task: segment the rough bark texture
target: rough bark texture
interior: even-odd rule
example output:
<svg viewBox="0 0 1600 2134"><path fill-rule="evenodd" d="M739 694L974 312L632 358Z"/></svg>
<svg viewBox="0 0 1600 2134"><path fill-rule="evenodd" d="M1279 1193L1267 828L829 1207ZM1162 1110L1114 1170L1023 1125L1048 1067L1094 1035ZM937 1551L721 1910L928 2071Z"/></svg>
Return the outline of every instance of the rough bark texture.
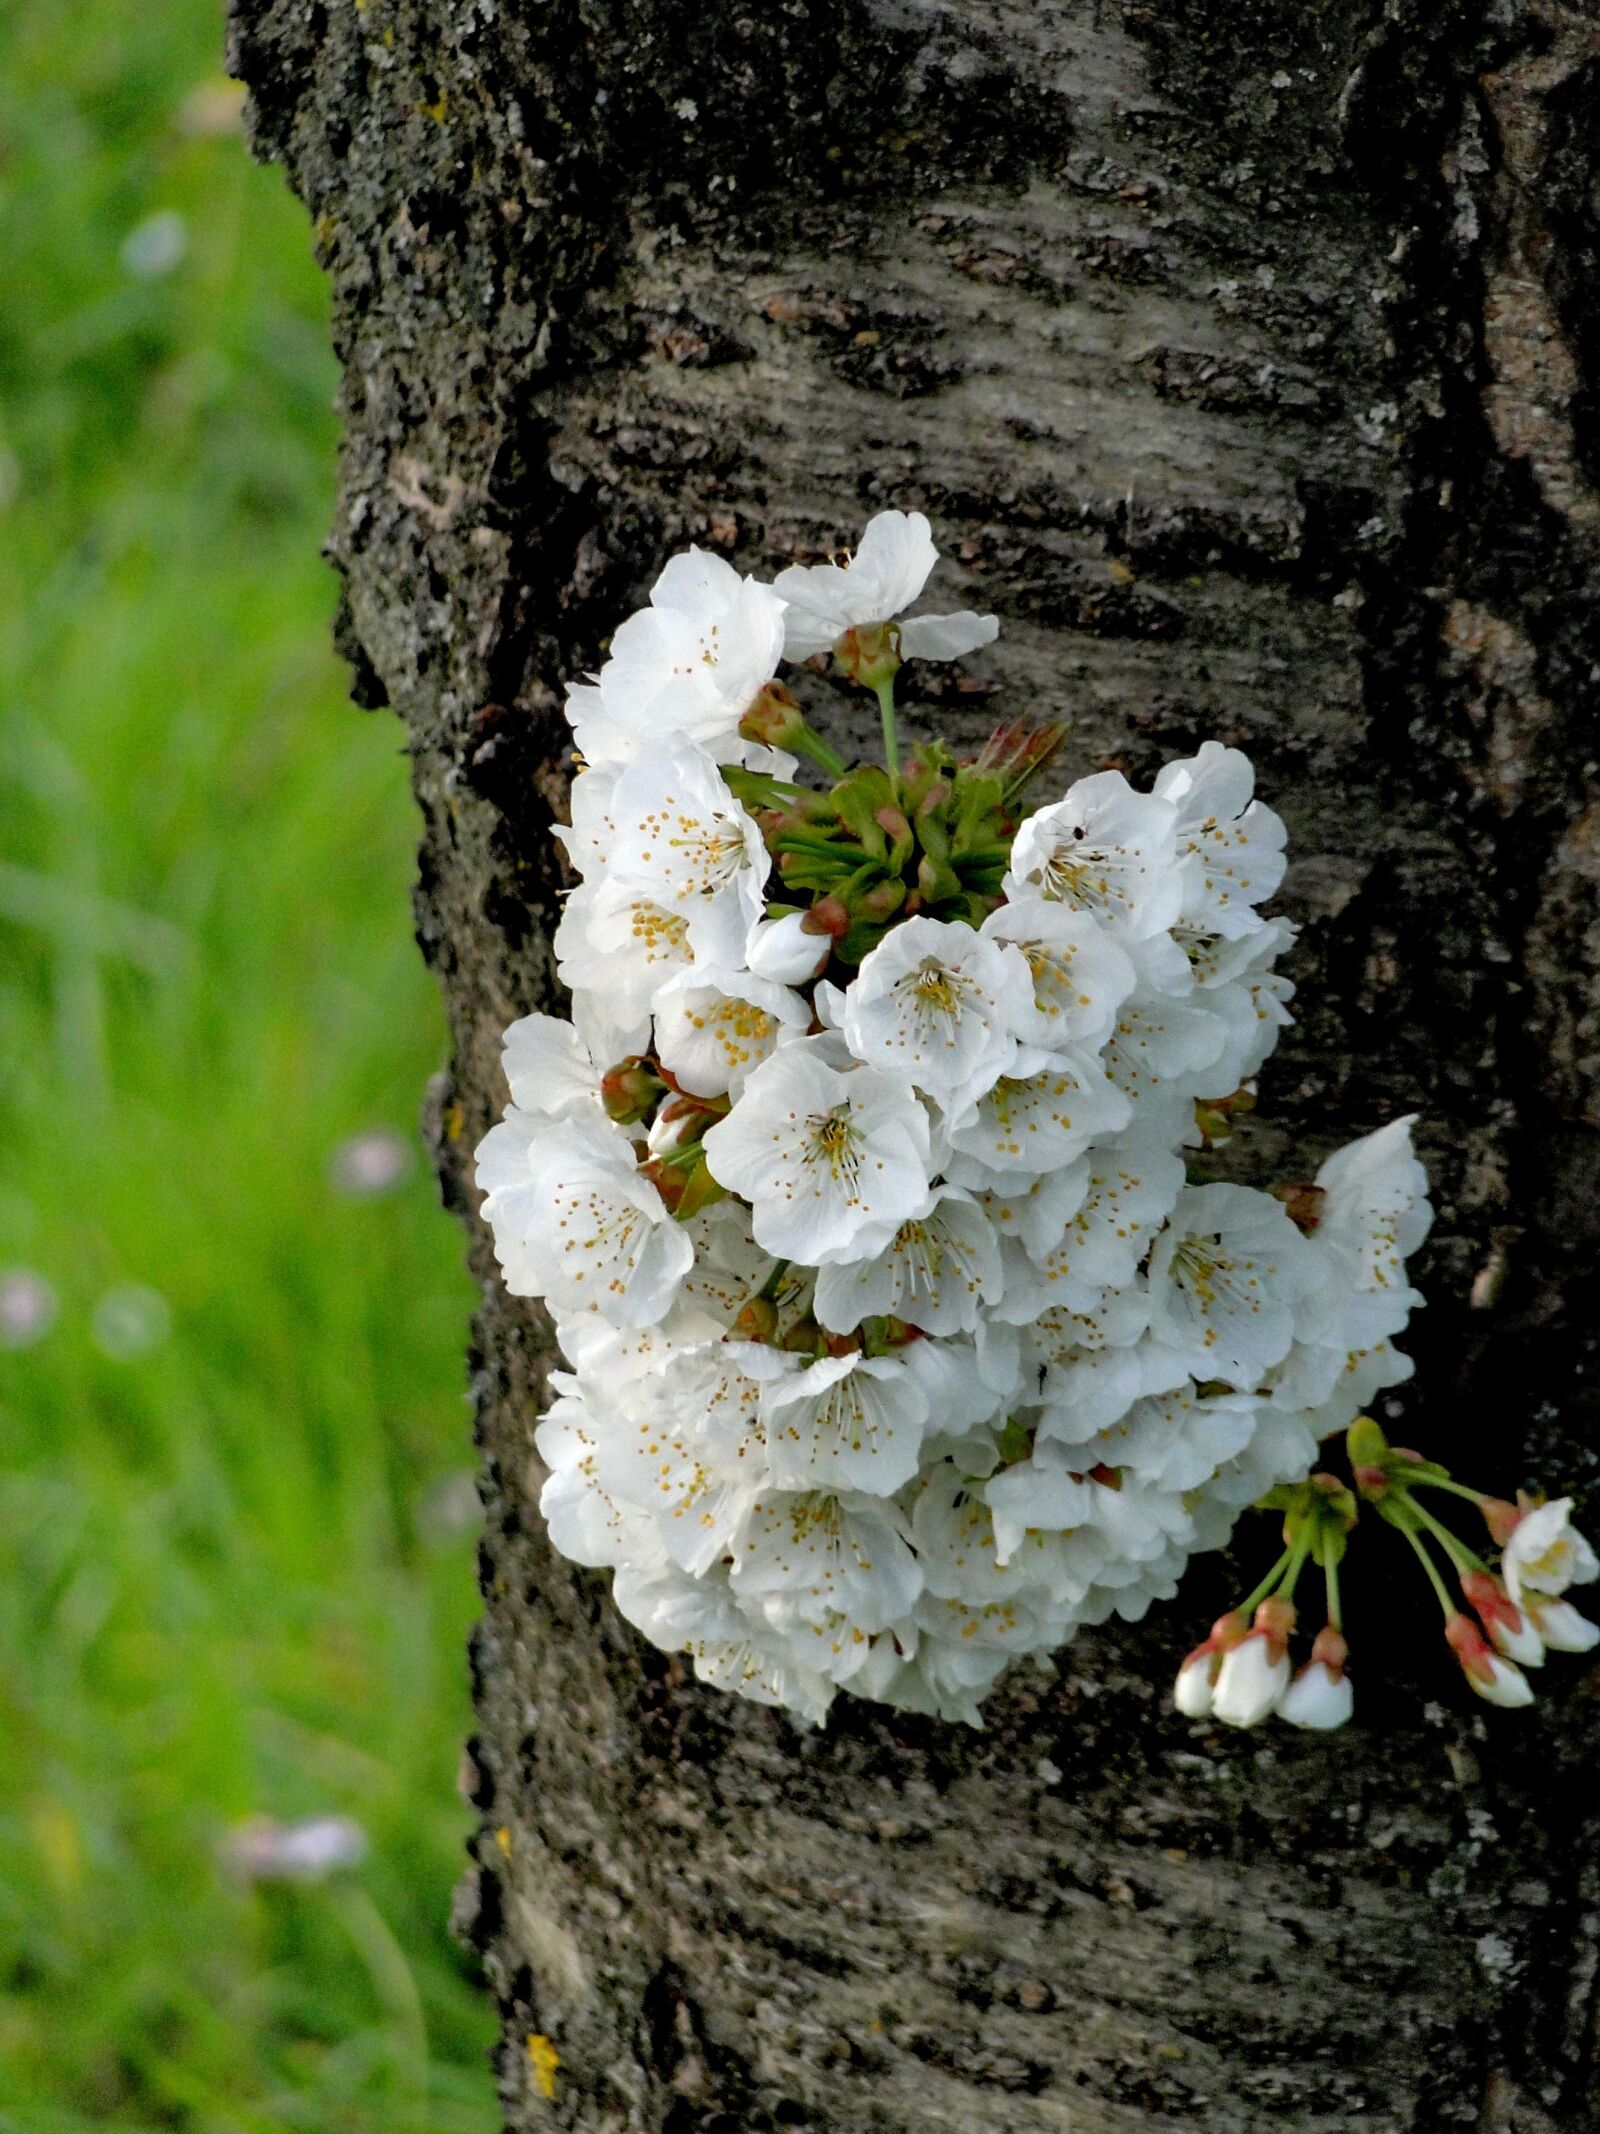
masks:
<svg viewBox="0 0 1600 2134"><path fill-rule="evenodd" d="M981 1736L844 1702L820 1736L701 1689L617 1622L600 1583L552 1558L539 1528L529 1430L547 1350L537 1313L502 1296L473 1208L468 1153L500 1103L500 1029L553 996L547 934L558 881L546 826L563 805L561 694L670 550L693 537L755 566L816 557L884 502L922 506L1004 636L938 713L964 735L1006 712L1071 711L1074 770L1116 759L1137 775L1210 733L1248 745L1292 829L1301 1021L1272 1068L1251 1164L1416 1110L1443 1213L1423 1274L1432 1296L1403 1427L1504 1489L1535 1476L1584 1491L1597 1466L1586 1325L1600 1216L1600 791L1595 728L1600 449L1600 14L1548 0L696 0L233 0L232 61L251 88L258 149L285 162L334 281L346 432L333 556L358 700L403 717L423 822L417 930L449 1002L455 1054L432 1115L445 1194L467 1218L485 1295L474 1360L487 1509L474 1771L482 1821L462 1918L502 2009L504 2110L514 2130L1032 2130L1597 2128L1595 1675L1572 1667L1536 1713L1488 1727L1383 1617L1394 1588L1373 1568L1355 1625L1365 1727L1331 1741L1191 1729L1165 1705L1170 1666L1227 1587L1219 1566L1141 1629L1085 1637L1052 1676L1018 1672Z"/></svg>

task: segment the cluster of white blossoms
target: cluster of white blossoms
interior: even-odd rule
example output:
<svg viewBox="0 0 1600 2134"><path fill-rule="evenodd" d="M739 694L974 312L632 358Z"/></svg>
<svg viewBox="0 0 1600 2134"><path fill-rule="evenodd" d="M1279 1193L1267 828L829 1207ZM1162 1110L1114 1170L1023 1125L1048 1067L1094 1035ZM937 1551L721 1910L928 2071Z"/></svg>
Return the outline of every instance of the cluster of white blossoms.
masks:
<svg viewBox="0 0 1600 2134"><path fill-rule="evenodd" d="M696 549L673 560L568 709L582 762L563 839L576 876L555 941L572 1021L531 1015L505 1033L510 1108L477 1150L478 1176L508 1290L546 1301L567 1366L537 1433L549 1534L569 1559L610 1569L624 1616L710 1682L819 1721L838 1689L976 1724L981 1698L1013 1658L1053 1653L1082 1625L1140 1616L1263 1495L1308 1477L1322 1444L1411 1368L1393 1344L1418 1301L1405 1270L1431 1219L1406 1120L1382 1128L1275 1193L1207 1178L1208 1161L1287 1022L1291 987L1277 969L1294 929L1263 912L1285 869L1283 824L1255 798L1249 760L1214 741L1162 770L1148 793L1101 769L1020 820L1015 799L1060 737L1005 734L969 764L932 745L900 763L893 690L902 660L959 658L995 636L992 617L910 616L937 558L926 518L889 511L872 520L851 562L786 570L769 586ZM887 761L848 768L810 728L778 669L822 652L879 698Z"/></svg>

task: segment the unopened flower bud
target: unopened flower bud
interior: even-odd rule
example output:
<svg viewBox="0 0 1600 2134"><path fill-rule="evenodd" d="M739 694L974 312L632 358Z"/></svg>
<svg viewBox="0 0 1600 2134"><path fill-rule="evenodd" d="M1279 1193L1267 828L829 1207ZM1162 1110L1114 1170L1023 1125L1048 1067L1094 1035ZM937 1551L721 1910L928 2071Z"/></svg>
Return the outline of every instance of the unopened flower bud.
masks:
<svg viewBox="0 0 1600 2134"><path fill-rule="evenodd" d="M1187 1658L1179 1669L1173 1692L1176 1709L1184 1716L1196 1719L1208 1717L1211 1713L1216 1675L1221 1665L1221 1653L1208 1645L1201 1645Z"/></svg>
<svg viewBox="0 0 1600 2134"><path fill-rule="evenodd" d="M1387 1438L1381 1428L1373 1418L1363 1415L1356 1418L1349 1428L1346 1439L1347 1453L1353 1467L1371 1467L1382 1468L1386 1461L1389 1449Z"/></svg>
<svg viewBox="0 0 1600 2134"><path fill-rule="evenodd" d="M1593 1649L1600 1641L1600 1627L1564 1599L1537 1600L1525 1599L1523 1609L1548 1650L1566 1653L1582 1653Z"/></svg>
<svg viewBox="0 0 1600 2134"><path fill-rule="evenodd" d="M825 933L830 940L837 941L848 931L852 921L851 913L839 897L828 895L818 900L805 916L808 931Z"/></svg>
<svg viewBox="0 0 1600 2134"><path fill-rule="evenodd" d="M1522 1514L1520 1506L1503 1499L1486 1497L1479 1500L1479 1507L1493 1541L1503 1548L1509 1540Z"/></svg>
<svg viewBox="0 0 1600 2134"><path fill-rule="evenodd" d="M739 733L745 740L777 749L792 750L807 736L808 730L802 707L783 683L772 681L765 685L749 705L739 723Z"/></svg>
<svg viewBox="0 0 1600 2134"><path fill-rule="evenodd" d="M1533 1702L1533 1692L1525 1677L1516 1665L1494 1653L1478 1628L1466 1614L1458 1612L1450 1617L1445 1628L1445 1637L1459 1661L1469 1686L1487 1702L1506 1709L1526 1707Z"/></svg>
<svg viewBox="0 0 1600 2134"><path fill-rule="evenodd" d="M651 1157L662 1158L702 1139L709 1127L726 1114L726 1106L681 1093L671 1097L659 1110L648 1131L647 1146Z"/></svg>
<svg viewBox="0 0 1600 2134"><path fill-rule="evenodd" d="M1226 1724L1246 1729L1260 1723L1275 1710L1289 1683L1290 1668L1286 1652L1262 1629L1255 1629L1224 1655L1213 1692L1213 1715Z"/></svg>
<svg viewBox="0 0 1600 2134"><path fill-rule="evenodd" d="M654 1070L652 1063L642 1056L630 1056L608 1070L601 1079L600 1092L603 1106L608 1116L618 1124L633 1124L644 1118L666 1092L668 1086Z"/></svg>
<svg viewBox="0 0 1600 2134"><path fill-rule="evenodd" d="M884 925L894 916L905 900L905 885L897 880L885 880L855 899L858 920L870 925Z"/></svg>
<svg viewBox="0 0 1600 2134"><path fill-rule="evenodd" d="M769 1298L757 1296L749 1299L742 1305L733 1322L733 1333L736 1339L767 1344L775 1342L779 1324L779 1315L775 1303Z"/></svg>
<svg viewBox="0 0 1600 2134"><path fill-rule="evenodd" d="M812 913L790 913L775 920L762 921L750 932L745 959L752 974L772 982L794 986L805 985L825 967L831 952L831 938L825 930L809 923Z"/></svg>
<svg viewBox="0 0 1600 2134"><path fill-rule="evenodd" d="M644 1173L655 1185L666 1208L678 1221L684 1221L726 1197L726 1190L712 1175L703 1156L691 1163L667 1161L653 1158L642 1166Z"/></svg>
<svg viewBox="0 0 1600 2134"><path fill-rule="evenodd" d="M1285 1182L1274 1186L1270 1189L1274 1198L1280 1201L1296 1226L1306 1235L1314 1234L1321 1222L1324 1203L1327 1197L1325 1189L1309 1183Z"/></svg>
<svg viewBox="0 0 1600 2134"><path fill-rule="evenodd" d="M1235 1610L1218 1617L1207 1638L1188 1655L1179 1670L1174 1689L1174 1701L1179 1713L1191 1718L1205 1718L1212 1714L1215 1684L1225 1653L1248 1635L1248 1626L1243 1615Z"/></svg>
<svg viewBox="0 0 1600 2134"><path fill-rule="evenodd" d="M1194 1107L1195 1124L1207 1148L1224 1146L1232 1137L1232 1122L1225 1113L1215 1106L1196 1100Z"/></svg>
<svg viewBox="0 0 1600 2134"><path fill-rule="evenodd" d="M843 674L868 688L876 690L891 682L902 664L899 626L891 622L851 626L843 633L833 646L835 664Z"/></svg>
<svg viewBox="0 0 1600 2134"><path fill-rule="evenodd" d="M1353 1713L1353 1690L1346 1673L1348 1647L1341 1633L1328 1623L1314 1639L1310 1661L1298 1671L1282 1697L1278 1714L1289 1724L1308 1730L1331 1730L1348 1723Z"/></svg>
<svg viewBox="0 0 1600 2134"><path fill-rule="evenodd" d="M1500 1580L1485 1572L1470 1570L1461 1575L1460 1583L1465 1597L1478 1616L1496 1650L1523 1667L1543 1665L1544 1645L1539 1633L1516 1603L1512 1601Z"/></svg>

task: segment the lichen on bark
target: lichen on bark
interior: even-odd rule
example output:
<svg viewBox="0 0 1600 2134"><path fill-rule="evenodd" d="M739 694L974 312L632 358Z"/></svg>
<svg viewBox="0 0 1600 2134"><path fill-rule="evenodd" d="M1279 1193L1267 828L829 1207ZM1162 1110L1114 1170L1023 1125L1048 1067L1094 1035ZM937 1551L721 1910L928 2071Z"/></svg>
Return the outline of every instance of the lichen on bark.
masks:
<svg viewBox="0 0 1600 2134"><path fill-rule="evenodd" d="M1148 770L1209 734L1248 746L1291 830L1300 1022L1273 1064L1254 1156L1270 1167L1413 1109L1441 1208L1403 1428L1495 1482L1595 1483L1592 1311L1600 1203L1600 847L1596 193L1600 28L1554 0L1327 0L1293 9L1187 0L545 0L232 0L231 63L250 88L254 136L304 198L334 291L345 431L333 555L357 700L403 719L422 821L416 928L448 1003L454 1053L429 1111L444 1193L465 1218L484 1297L472 1358L487 1511L473 1765L481 1826L461 1917L502 2011L505 2115L514 2130L983 2130L1587 2128L1600 2124L1592 2019L1596 1891L1593 1680L1490 1733L1386 1618L1397 1588L1372 1564L1354 1614L1363 1729L1333 1742L1191 1730L1164 1702L1171 1664L1228 1590L1218 1566L1144 1626L1098 1633L1006 1687L982 1736L852 1705L816 1737L703 1689L618 1623L599 1583L552 1557L539 1530L529 1422L549 1355L538 1314L501 1294L473 1208L469 1150L503 1099L496 1051L505 1022L554 998L548 943L566 762L560 697L672 549L693 538L756 568L816 557L886 502L928 510L972 602L1002 614L1002 643L927 708L942 731L971 737L999 714L1067 713L1073 766ZM834 738L864 741L859 704L839 696Z"/></svg>

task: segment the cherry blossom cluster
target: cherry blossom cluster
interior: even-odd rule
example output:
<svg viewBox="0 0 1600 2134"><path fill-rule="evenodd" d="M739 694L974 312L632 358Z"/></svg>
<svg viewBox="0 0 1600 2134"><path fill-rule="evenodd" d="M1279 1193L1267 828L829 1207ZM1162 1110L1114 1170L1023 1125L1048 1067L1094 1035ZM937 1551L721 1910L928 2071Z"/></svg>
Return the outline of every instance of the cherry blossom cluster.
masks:
<svg viewBox="0 0 1600 2134"><path fill-rule="evenodd" d="M1012 1658L1053 1653L1083 1625L1142 1615L1260 1499L1308 1485L1320 1446L1411 1370L1394 1344L1417 1302L1405 1266L1430 1224L1425 1178L1399 1120L1270 1192L1216 1177L1211 1153L1253 1103L1255 1078L1289 1020L1288 922L1262 912L1284 873L1284 832L1239 751L1210 741L1138 791L1118 769L1097 769L1030 813L1019 802L1062 735L1006 730L969 762L933 742L902 757L895 696L905 662L959 659L995 637L991 616L912 613L938 558L925 517L886 511L869 524L853 557L757 580L696 549L674 559L567 707L581 764L562 838L575 880L554 943L572 1020L530 1015L505 1033L510 1106L477 1151L478 1177L507 1289L548 1305L566 1364L537 1434L550 1536L569 1559L609 1569L623 1615L711 1682L819 1721L838 1689L977 1724L980 1700ZM1286 1666L1282 1588L1262 1596L1273 1640L1242 1618L1187 1679L1185 1708L1231 1713L1245 1668ZM873 693L881 714L883 760L848 765L812 726L793 690L825 687L830 673Z"/></svg>
<svg viewBox="0 0 1600 2134"><path fill-rule="evenodd" d="M1512 1710L1534 1701L1525 1670L1542 1666L1548 1653L1582 1654L1600 1645L1600 1628L1564 1598L1570 1587L1600 1578L1600 1557L1571 1521L1571 1500L1507 1502L1462 1484L1444 1467L1409 1449L1392 1447L1377 1422L1362 1415L1346 1433L1351 1484L1326 1471L1273 1491L1260 1508L1284 1511L1284 1553L1251 1597L1221 1617L1179 1670L1173 1701L1184 1715L1247 1728L1275 1715L1298 1727L1325 1731L1349 1720L1354 1702L1341 1616L1338 1568L1363 1504L1407 1539L1443 1611L1445 1638L1470 1688L1487 1703ZM1328 1613L1304 1665L1292 1673L1288 1646L1298 1618L1293 1596L1301 1572L1311 1561L1322 1566ZM1497 1571L1438 1515L1427 1496L1438 1491L1474 1504L1502 1555ZM1464 1608L1451 1593L1447 1580L1454 1579Z"/></svg>

